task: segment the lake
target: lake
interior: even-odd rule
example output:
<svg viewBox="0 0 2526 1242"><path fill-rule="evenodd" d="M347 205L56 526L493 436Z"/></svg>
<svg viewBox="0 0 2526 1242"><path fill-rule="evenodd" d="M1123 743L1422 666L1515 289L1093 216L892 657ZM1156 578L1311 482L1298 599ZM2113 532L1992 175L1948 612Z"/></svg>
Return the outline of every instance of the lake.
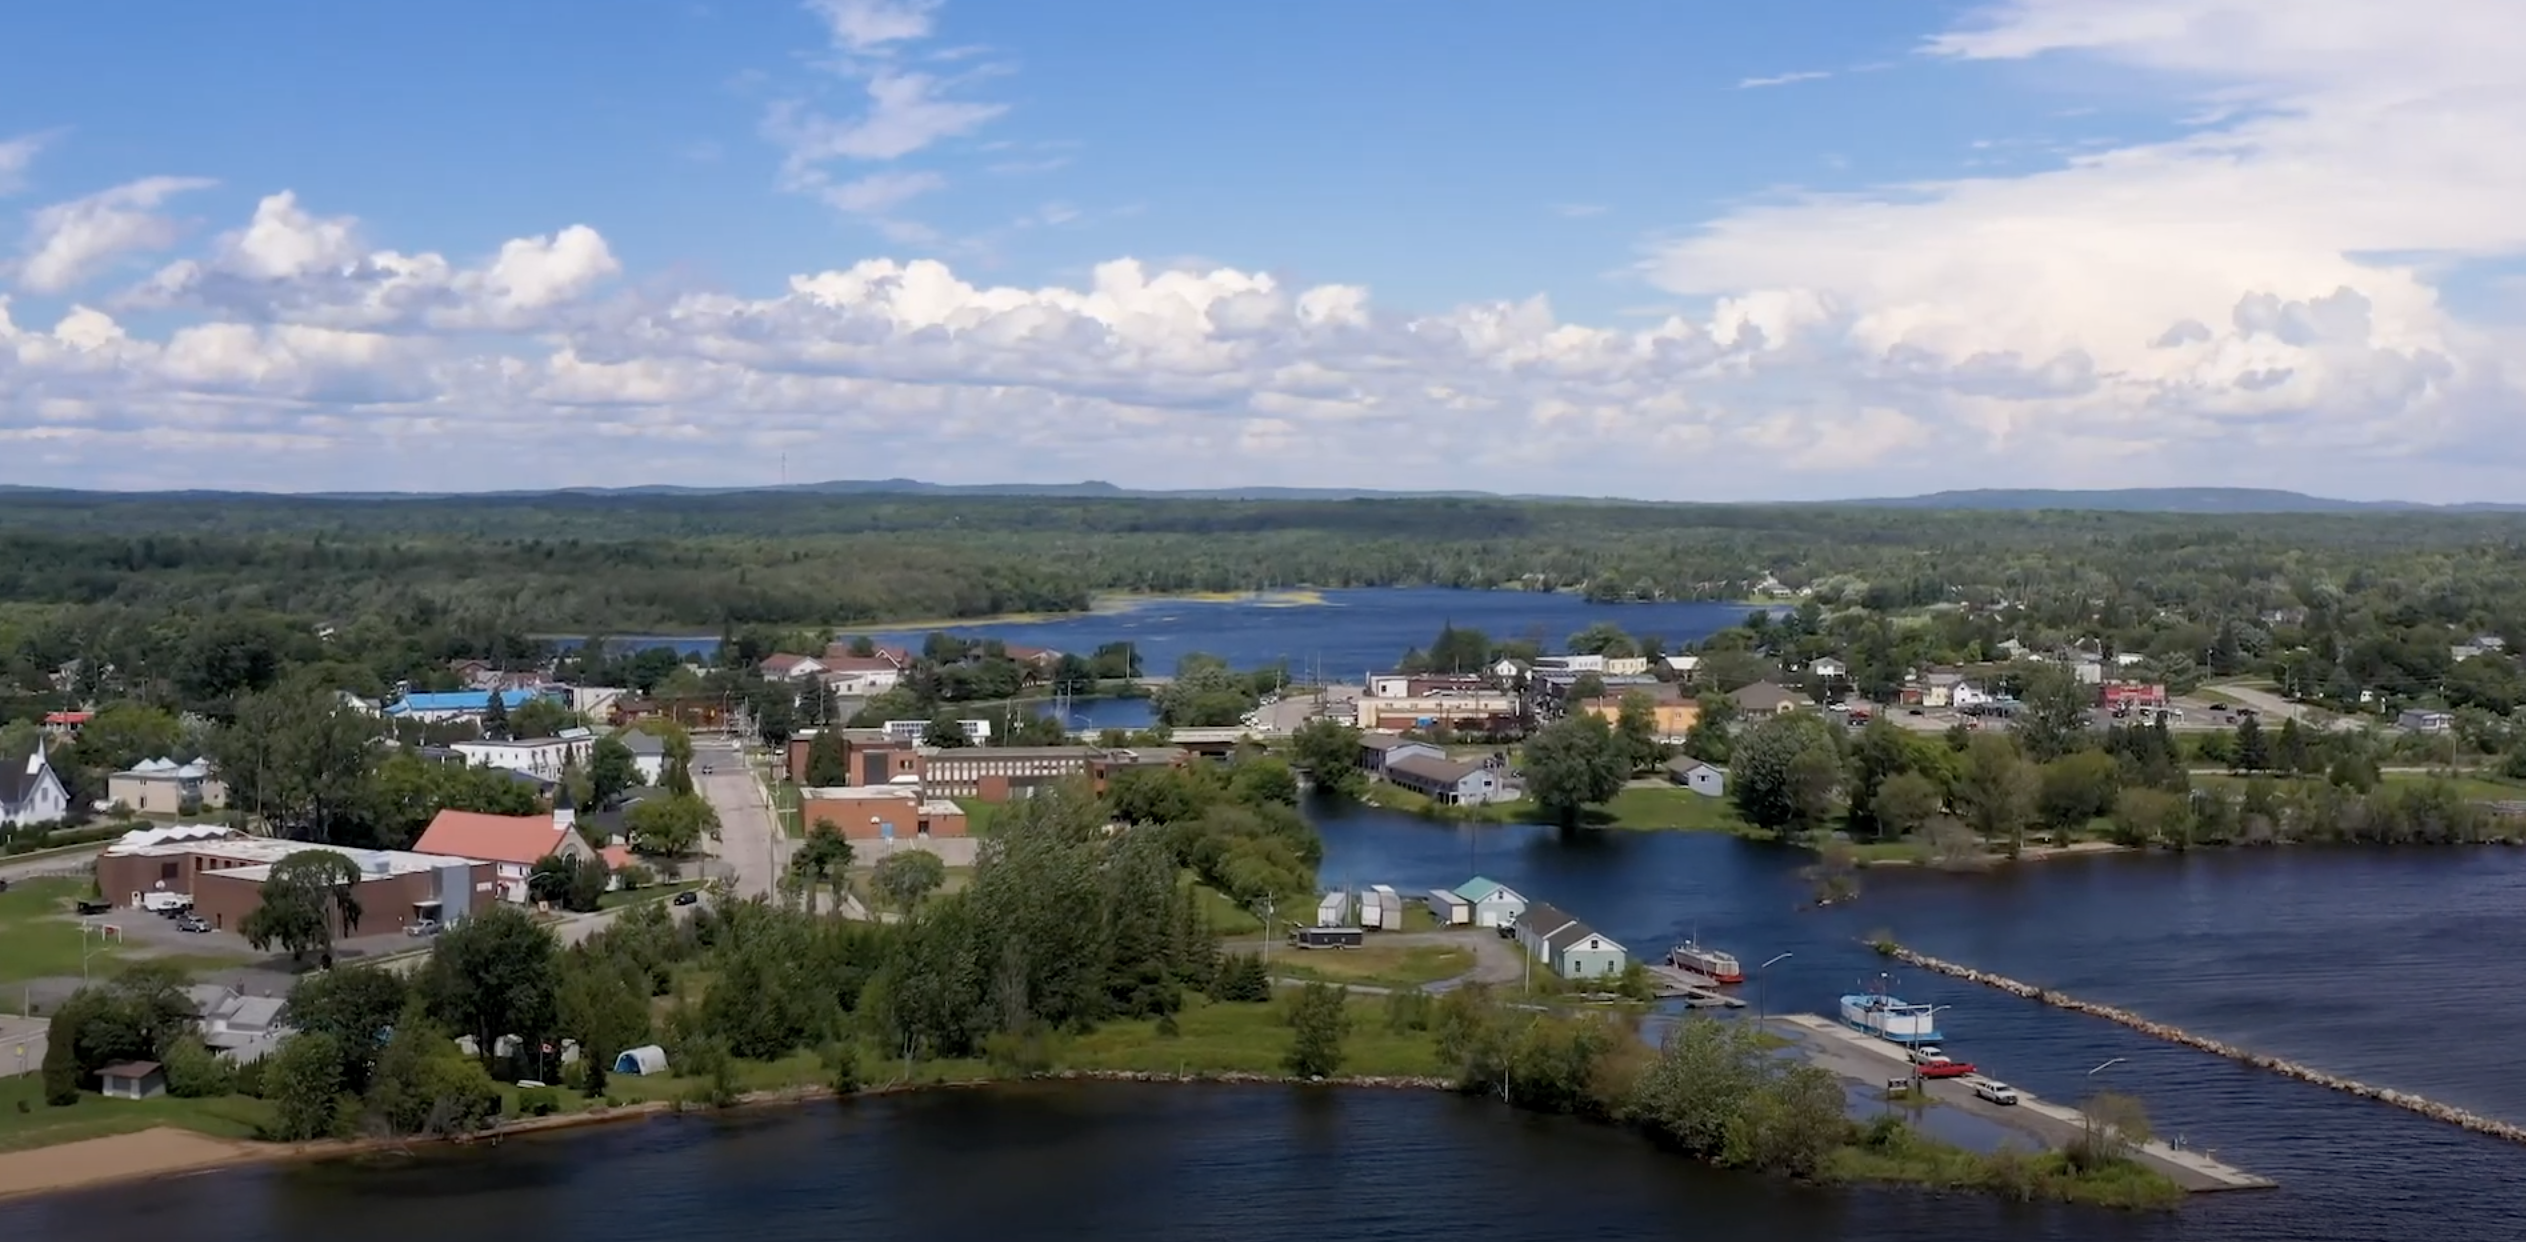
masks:
<svg viewBox="0 0 2526 1242"><path fill-rule="evenodd" d="M1657 636L1673 647L1743 621L1748 605L1699 602L1599 604L1574 595L1434 588L1324 590L1320 603L1289 603L1270 596L1215 601L1166 598L1128 601L1113 610L1043 621L944 627L944 632L970 638L987 638L1085 655L1108 643L1131 642L1149 674L1171 673L1182 656L1198 652L1219 656L1241 670L1287 664L1296 679L1320 670L1325 681L1356 682L1372 671L1390 670L1406 651L1427 646L1445 624L1480 630L1495 641L1529 637L1556 651L1572 635L1600 621L1614 623L1633 635ZM878 641L918 648L930 630L872 631Z"/></svg>

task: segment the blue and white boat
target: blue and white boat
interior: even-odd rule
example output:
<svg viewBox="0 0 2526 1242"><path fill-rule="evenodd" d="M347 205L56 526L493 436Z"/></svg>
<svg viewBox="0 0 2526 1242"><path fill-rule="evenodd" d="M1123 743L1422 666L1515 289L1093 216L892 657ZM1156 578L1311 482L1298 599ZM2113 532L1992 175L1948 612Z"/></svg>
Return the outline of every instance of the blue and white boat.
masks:
<svg viewBox="0 0 2526 1242"><path fill-rule="evenodd" d="M1913 1045L1943 1042L1934 1022L1934 1006L1907 1003L1887 994L1873 992L1847 995L1841 998L1841 1020L1852 1028L1898 1044Z"/></svg>

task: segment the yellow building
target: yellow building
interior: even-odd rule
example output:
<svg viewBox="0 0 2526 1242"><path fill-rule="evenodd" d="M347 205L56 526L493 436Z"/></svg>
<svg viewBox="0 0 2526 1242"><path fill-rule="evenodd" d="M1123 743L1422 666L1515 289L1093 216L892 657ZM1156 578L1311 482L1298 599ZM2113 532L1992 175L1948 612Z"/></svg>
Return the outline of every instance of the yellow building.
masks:
<svg viewBox="0 0 2526 1242"><path fill-rule="evenodd" d="M1697 701L1688 698L1661 699L1653 703L1656 736L1659 741L1679 744L1700 716L1700 707ZM1618 724L1622 703L1621 696L1609 695L1583 701L1580 708L1605 720L1610 724Z"/></svg>

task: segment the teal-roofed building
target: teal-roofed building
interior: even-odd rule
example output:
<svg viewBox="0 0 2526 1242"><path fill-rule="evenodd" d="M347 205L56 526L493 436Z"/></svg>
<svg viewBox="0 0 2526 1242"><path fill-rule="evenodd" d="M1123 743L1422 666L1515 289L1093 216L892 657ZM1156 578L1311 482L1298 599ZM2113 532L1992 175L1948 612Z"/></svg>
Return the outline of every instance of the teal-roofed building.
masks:
<svg viewBox="0 0 2526 1242"><path fill-rule="evenodd" d="M1477 877L1457 887L1454 892L1471 906L1471 924L1481 927L1497 927L1514 924L1527 908L1527 899L1513 889L1485 877Z"/></svg>

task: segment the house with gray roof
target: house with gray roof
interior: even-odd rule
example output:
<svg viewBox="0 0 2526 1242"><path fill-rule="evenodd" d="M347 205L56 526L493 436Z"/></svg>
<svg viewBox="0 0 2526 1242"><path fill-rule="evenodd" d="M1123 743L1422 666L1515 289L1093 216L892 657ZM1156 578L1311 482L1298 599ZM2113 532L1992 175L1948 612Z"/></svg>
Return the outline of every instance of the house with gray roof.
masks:
<svg viewBox="0 0 2526 1242"><path fill-rule="evenodd" d="M1453 761L1440 757L1415 754L1399 759L1390 758L1383 774L1387 781L1443 805L1479 805L1510 800L1516 796L1499 768Z"/></svg>

